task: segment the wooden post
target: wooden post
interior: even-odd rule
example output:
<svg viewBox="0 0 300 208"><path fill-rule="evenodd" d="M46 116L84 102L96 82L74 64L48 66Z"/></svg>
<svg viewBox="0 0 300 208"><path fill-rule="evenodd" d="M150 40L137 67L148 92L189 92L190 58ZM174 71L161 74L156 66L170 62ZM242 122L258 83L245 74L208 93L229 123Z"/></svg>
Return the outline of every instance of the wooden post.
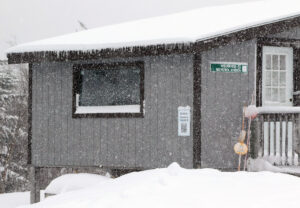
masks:
<svg viewBox="0 0 300 208"><path fill-rule="evenodd" d="M264 144L265 146L264 141L264 115L263 115L261 116L260 117L260 130L261 128L260 137L260 142L261 152L261 156L262 158L265 154L264 149Z"/></svg>
<svg viewBox="0 0 300 208"><path fill-rule="evenodd" d="M258 116L255 121L256 121L256 124L255 129L256 127L255 136L257 137L254 137L255 145L253 149L257 150L255 151L256 157L262 157L262 154L263 150L262 152L261 139L261 131L262 131L261 127L260 118L261 117L259 114ZM253 136L253 133L252 134Z"/></svg>
<svg viewBox="0 0 300 208"><path fill-rule="evenodd" d="M253 125L251 125L250 130L251 134L250 135L250 147L249 151L250 157L254 159L258 157L261 157L261 152L262 152L260 144L261 135L260 122L260 116L257 117L257 118L252 121Z"/></svg>
<svg viewBox="0 0 300 208"><path fill-rule="evenodd" d="M39 178L39 168L32 166L29 167L29 171L30 189L30 202L31 204L36 203L40 201L40 195Z"/></svg>

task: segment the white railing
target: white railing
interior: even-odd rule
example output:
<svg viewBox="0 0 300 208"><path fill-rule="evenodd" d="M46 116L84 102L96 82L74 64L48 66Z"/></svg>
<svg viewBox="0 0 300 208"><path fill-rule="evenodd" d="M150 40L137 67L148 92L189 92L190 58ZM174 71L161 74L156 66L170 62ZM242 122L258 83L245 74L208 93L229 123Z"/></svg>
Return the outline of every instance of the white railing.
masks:
<svg viewBox="0 0 300 208"><path fill-rule="evenodd" d="M299 145L300 113L293 112L287 111L288 110L283 108L284 112L280 111L280 110L272 112L269 108L267 112L260 109L260 114L257 119L256 134L258 138L258 157L262 157L267 160L273 164L278 165L298 165Z"/></svg>

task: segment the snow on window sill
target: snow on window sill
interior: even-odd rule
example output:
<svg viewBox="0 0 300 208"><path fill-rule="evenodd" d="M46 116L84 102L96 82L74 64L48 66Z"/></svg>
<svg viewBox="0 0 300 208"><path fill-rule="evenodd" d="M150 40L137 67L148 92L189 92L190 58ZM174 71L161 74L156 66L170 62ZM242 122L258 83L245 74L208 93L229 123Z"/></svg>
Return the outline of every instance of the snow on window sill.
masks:
<svg viewBox="0 0 300 208"><path fill-rule="evenodd" d="M265 106L261 107L258 107L258 110L260 114L273 113L273 114L278 113L300 113L300 107L288 106Z"/></svg>
<svg viewBox="0 0 300 208"><path fill-rule="evenodd" d="M103 113L101 114L110 113L140 113L140 105L117 105L115 106L78 106L76 109L76 110L75 114L86 114Z"/></svg>

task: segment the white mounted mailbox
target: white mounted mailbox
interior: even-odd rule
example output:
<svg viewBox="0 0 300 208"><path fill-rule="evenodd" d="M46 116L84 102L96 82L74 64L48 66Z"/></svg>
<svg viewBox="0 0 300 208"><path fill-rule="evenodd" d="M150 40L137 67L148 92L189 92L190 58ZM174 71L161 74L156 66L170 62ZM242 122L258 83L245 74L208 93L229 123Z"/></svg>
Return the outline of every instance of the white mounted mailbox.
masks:
<svg viewBox="0 0 300 208"><path fill-rule="evenodd" d="M178 136L190 136L190 122L191 118L190 111L190 107L188 106L184 107L180 106L179 108L178 106Z"/></svg>

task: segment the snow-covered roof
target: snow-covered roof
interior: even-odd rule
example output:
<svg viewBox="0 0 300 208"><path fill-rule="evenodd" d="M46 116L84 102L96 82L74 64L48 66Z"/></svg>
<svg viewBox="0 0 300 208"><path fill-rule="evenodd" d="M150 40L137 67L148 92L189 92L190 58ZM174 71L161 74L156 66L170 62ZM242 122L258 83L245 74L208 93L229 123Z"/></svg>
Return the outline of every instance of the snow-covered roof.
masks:
<svg viewBox="0 0 300 208"><path fill-rule="evenodd" d="M299 0L265 0L261 1L244 3L211 7L206 7L190 11L129 22L97 28L65 35L43 40L22 44L7 50L7 53L38 52L39 51L65 51L74 50L76 51L97 50L109 48L117 48L163 44L176 43L190 43L224 35L230 33L294 17L300 16L300 4Z"/></svg>

